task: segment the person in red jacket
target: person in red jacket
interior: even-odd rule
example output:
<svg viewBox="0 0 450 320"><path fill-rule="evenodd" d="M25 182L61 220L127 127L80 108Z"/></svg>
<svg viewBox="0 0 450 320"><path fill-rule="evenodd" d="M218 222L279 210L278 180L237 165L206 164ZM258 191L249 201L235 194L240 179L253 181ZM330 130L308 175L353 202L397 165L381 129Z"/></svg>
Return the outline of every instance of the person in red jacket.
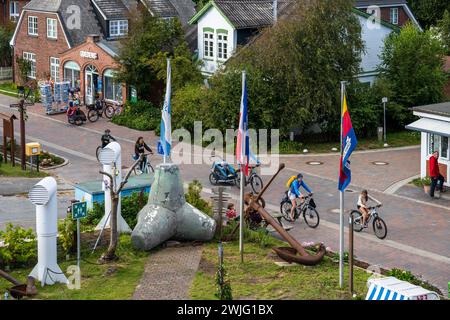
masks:
<svg viewBox="0 0 450 320"><path fill-rule="evenodd" d="M435 151L429 160L429 175L431 179L430 194L431 197L434 197L434 194L436 186L439 185L438 189L441 193L443 190L443 184L445 180L443 176L440 174L439 169L438 159L439 157L439 152Z"/></svg>

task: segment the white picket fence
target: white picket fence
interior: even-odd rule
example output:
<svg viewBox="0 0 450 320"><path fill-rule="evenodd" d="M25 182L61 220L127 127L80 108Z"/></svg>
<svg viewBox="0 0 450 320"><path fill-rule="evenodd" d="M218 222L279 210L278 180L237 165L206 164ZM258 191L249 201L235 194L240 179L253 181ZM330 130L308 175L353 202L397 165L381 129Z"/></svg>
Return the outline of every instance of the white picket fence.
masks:
<svg viewBox="0 0 450 320"><path fill-rule="evenodd" d="M12 74L13 76L12 68L13 67L0 67L0 80L12 80Z"/></svg>

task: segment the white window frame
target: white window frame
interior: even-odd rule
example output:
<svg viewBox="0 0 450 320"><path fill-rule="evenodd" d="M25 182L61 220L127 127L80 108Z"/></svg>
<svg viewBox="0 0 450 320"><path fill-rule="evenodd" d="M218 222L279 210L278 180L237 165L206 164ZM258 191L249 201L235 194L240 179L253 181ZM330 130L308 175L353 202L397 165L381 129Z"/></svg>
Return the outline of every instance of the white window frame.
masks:
<svg viewBox="0 0 450 320"><path fill-rule="evenodd" d="M103 78L103 97L108 101L114 102L118 102L122 101L123 93L123 89L121 84L117 82L117 81L114 76L114 70L110 69L108 69L104 71ZM106 94L107 86L107 82L106 78L109 78L110 83L112 86L112 91L113 99L110 99L110 97L107 97Z"/></svg>
<svg viewBox="0 0 450 320"><path fill-rule="evenodd" d="M49 18L46 19L47 31L47 38L53 39L57 39L57 19Z"/></svg>
<svg viewBox="0 0 450 320"><path fill-rule="evenodd" d="M28 35L37 36L38 34L38 17L36 16L28 16Z"/></svg>
<svg viewBox="0 0 450 320"><path fill-rule="evenodd" d="M55 57L50 57L50 75L51 79L55 82L59 82L60 80L60 59Z"/></svg>
<svg viewBox="0 0 450 320"><path fill-rule="evenodd" d="M10 1L9 12L10 20L17 22L19 17L20 16L20 12L19 1Z"/></svg>
<svg viewBox="0 0 450 320"><path fill-rule="evenodd" d="M23 58L26 60L31 61L31 65L30 72L28 75L29 78L36 79L36 56L34 53L28 52L23 52Z"/></svg>
<svg viewBox="0 0 450 320"><path fill-rule="evenodd" d="M399 21L399 9L397 8L391 8L390 11L390 23L396 25L398 25Z"/></svg>
<svg viewBox="0 0 450 320"><path fill-rule="evenodd" d="M447 139L447 153L446 157L443 156L442 149L442 145L443 147L442 141L444 137L439 135L427 133L427 154L430 155L435 151L439 151L439 154L441 158L446 160L450 160L450 138ZM432 146L432 142L436 136L437 140L438 141L435 141L433 148Z"/></svg>
<svg viewBox="0 0 450 320"><path fill-rule="evenodd" d="M229 56L228 38L228 34L226 33L221 32L217 34L217 59L223 61L224 61L228 60ZM224 40L224 37L226 37L226 40Z"/></svg>
<svg viewBox="0 0 450 320"><path fill-rule="evenodd" d="M110 36L113 37L122 36L126 36L128 33L128 20L111 20L109 23L109 28ZM115 32L113 32L113 25L114 27Z"/></svg>
<svg viewBox="0 0 450 320"><path fill-rule="evenodd" d="M214 33L209 31L204 31L203 34L203 57L206 59L213 60L214 58Z"/></svg>

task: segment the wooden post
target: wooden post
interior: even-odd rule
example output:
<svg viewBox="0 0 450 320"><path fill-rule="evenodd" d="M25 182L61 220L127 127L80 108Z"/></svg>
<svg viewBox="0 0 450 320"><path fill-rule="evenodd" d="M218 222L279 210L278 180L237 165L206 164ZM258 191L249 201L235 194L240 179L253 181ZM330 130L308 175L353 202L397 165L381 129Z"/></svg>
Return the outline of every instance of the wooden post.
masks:
<svg viewBox="0 0 450 320"><path fill-rule="evenodd" d="M13 168L15 165L15 142L14 123L14 119L17 117L13 116L11 117L10 126L10 130L11 148L10 150L11 154L11 161Z"/></svg>
<svg viewBox="0 0 450 320"><path fill-rule="evenodd" d="M6 119L3 119L3 154L4 162L7 163L7 142L6 125Z"/></svg>

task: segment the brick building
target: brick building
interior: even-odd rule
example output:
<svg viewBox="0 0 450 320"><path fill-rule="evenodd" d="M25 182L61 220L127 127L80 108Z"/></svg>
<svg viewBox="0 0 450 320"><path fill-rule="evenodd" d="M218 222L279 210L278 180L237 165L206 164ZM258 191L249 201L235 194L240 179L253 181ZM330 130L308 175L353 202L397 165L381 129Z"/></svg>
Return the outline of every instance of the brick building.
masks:
<svg viewBox="0 0 450 320"><path fill-rule="evenodd" d="M0 0L0 25L4 25L8 23L9 21L16 22L19 20L20 14L23 8L29 1L30 0Z"/></svg>
<svg viewBox="0 0 450 320"><path fill-rule="evenodd" d="M22 10L11 44L14 48L15 68L17 69L16 57L22 57L30 61L32 65L29 77L38 81L50 79L56 82L63 81L69 81L72 87L80 88L82 98L86 104L93 103L96 96L101 93L105 99L112 101L125 101L129 93L127 86L116 82L114 78L114 72L118 67L115 58L118 56L121 44L120 39L127 37L129 17L130 12L135 9L147 9L154 15L163 18L179 18L187 24L188 16L195 13L195 8L192 0L31 0ZM15 72L15 81L19 81L17 72Z"/></svg>
<svg viewBox="0 0 450 320"><path fill-rule="evenodd" d="M382 20L396 26L403 26L409 21L416 25L420 30L421 27L410 8L407 0L356 0L355 7L360 10L376 17L378 17Z"/></svg>

